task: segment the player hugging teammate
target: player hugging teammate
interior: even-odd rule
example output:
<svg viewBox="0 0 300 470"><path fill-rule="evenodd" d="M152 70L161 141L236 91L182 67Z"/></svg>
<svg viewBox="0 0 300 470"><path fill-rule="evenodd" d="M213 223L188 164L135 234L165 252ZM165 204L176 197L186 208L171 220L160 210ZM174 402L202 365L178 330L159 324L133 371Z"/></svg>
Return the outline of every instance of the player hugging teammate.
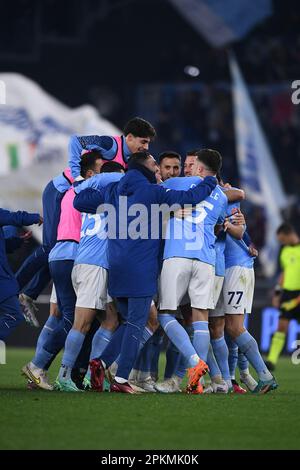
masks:
<svg viewBox="0 0 300 470"><path fill-rule="evenodd" d="M140 118L134 118L126 124L123 136L72 136L69 148L70 156L69 169L50 182L44 193L43 204L45 216L43 247L26 261L17 276L22 292L20 297L27 319L34 323L36 311L34 301L52 276L54 286L49 317L41 331L33 359L21 369L30 388L56 389L65 392L82 392L88 390L128 393L156 392L167 393L181 392L181 381L187 373L186 393L190 394L246 392L235 380L235 371L239 368L241 382L253 393L263 394L277 388L277 383L261 357L257 343L244 326L244 315L251 312L254 288L253 260L257 254L246 231L246 222L238 204L245 196L242 190L224 185L220 177L222 157L216 150L204 149L188 152L185 162L184 177L181 177L181 155L171 150L160 155L159 164L147 151L156 132L150 123ZM157 382L158 360L162 341L167 341L167 363L163 382ZM60 370L54 386L49 382L48 370L56 356L64 347L64 353ZM139 216L139 224L152 230L138 237L130 235L137 204L144 207ZM153 233L154 218L152 209L158 206L168 208L157 223L155 237ZM38 223L38 217L24 218L4 218L2 223ZM112 235L108 222L110 208L115 214L115 229ZM7 315L9 306L4 298L0 319ZM19 317L16 296L18 289L13 289L15 315ZM129 215L125 221L122 206L125 197ZM4 326L0 323L0 336L9 335ZM248 372L250 363L257 375L257 380ZM203 381L207 372L211 379L210 383Z"/></svg>

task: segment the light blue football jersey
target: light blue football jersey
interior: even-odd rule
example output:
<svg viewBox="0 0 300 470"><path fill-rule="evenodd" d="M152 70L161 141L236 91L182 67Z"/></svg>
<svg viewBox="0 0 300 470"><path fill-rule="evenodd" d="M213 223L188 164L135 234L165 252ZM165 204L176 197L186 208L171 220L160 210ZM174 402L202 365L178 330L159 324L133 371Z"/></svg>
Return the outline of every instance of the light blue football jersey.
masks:
<svg viewBox="0 0 300 470"><path fill-rule="evenodd" d="M124 173L116 172L113 172L109 173L103 173L97 174L86 180L74 188L74 189L76 193L77 194L83 190L88 188L92 188L98 190L100 190L105 187L109 184L114 182L118 182L124 175Z"/></svg>
<svg viewBox="0 0 300 470"><path fill-rule="evenodd" d="M224 277L225 275L225 255L224 255L226 239L226 232L222 231L218 236L216 240L215 246L216 254L215 275Z"/></svg>
<svg viewBox="0 0 300 470"><path fill-rule="evenodd" d="M108 269L107 246L106 218L105 213L101 214L84 214L82 214L83 221L82 219L81 235L76 258L74 264L87 264L99 266Z"/></svg>
<svg viewBox="0 0 300 470"><path fill-rule="evenodd" d="M75 264L89 264L103 267L103 268L108 269L107 245L107 224L106 213L101 214L82 214L82 219L81 236L77 254L75 261ZM87 188L91 188L99 190L114 182L118 182L124 175L123 173L115 172L94 175L75 188L75 192L78 193Z"/></svg>
<svg viewBox="0 0 300 470"><path fill-rule="evenodd" d="M49 253L48 262L54 261L73 260L76 258L77 254L78 247L78 243L71 241L58 241Z"/></svg>
<svg viewBox="0 0 300 470"><path fill-rule="evenodd" d="M234 266L239 266L249 268L253 267L254 260L249 253L248 248L246 244L243 240L238 240L228 234L226 235L225 252L224 250L225 259L225 268L227 269ZM227 216L232 215L232 209L240 208L240 203L236 202L228 203Z"/></svg>
<svg viewBox="0 0 300 470"><path fill-rule="evenodd" d="M65 177L63 173L62 173L55 177L54 177L52 181L54 186L58 192L63 193L65 193L71 186L71 184L69 180Z"/></svg>
<svg viewBox="0 0 300 470"><path fill-rule="evenodd" d="M218 185L211 194L205 200L200 202L193 210L191 214L183 219L176 217L171 218L167 227L164 252L164 259L175 257L181 257L193 259L197 259L201 261L215 266L216 259L215 244L216 238L214 232L214 228L217 223L223 223L227 207L227 198L220 187ZM172 178L164 182L164 186L169 189L188 190L201 182L201 177L179 177L177 178Z"/></svg>

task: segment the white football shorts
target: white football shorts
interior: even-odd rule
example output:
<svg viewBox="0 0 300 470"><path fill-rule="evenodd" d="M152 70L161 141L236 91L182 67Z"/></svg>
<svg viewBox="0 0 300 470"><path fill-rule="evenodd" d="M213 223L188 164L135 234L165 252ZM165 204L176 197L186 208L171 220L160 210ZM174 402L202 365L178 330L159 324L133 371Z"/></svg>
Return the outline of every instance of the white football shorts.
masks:
<svg viewBox="0 0 300 470"><path fill-rule="evenodd" d="M238 266L234 266L227 269L226 268L225 277L223 285L223 289L216 307L214 311L210 312L210 316L214 317L223 316L226 314L240 314L251 313L253 300L255 280L254 269Z"/></svg>
<svg viewBox="0 0 300 470"><path fill-rule="evenodd" d="M86 264L75 264L72 271L72 279L73 287L77 296L76 305L78 307L105 310L107 303L112 302L112 299L107 292L108 272L105 268L99 266Z"/></svg>
<svg viewBox="0 0 300 470"><path fill-rule="evenodd" d="M209 309L213 308L213 289L215 273L214 266L195 259L174 257L164 260L160 278L159 289L159 310L167 310L176 311L186 293L188 293L192 307L202 309Z"/></svg>

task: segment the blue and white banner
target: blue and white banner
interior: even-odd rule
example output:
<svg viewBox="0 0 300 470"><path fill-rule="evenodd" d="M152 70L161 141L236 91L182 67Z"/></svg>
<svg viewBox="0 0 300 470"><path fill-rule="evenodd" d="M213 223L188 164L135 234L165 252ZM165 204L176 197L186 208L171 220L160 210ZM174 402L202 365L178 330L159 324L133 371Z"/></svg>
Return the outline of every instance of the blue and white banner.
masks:
<svg viewBox="0 0 300 470"><path fill-rule="evenodd" d="M0 108L0 187L0 206L13 210L23 209L32 212L41 211L41 198L42 192L47 183L67 166L68 158L68 145L71 134L84 134L113 135L121 133L116 127L100 116L95 108L89 105L83 105L75 109L69 108L48 94L36 83L22 75L11 73L0 73L0 82L2 89ZM40 238L41 229L33 226L36 235Z"/></svg>
<svg viewBox="0 0 300 470"><path fill-rule="evenodd" d="M169 0L174 6L199 33L203 35L210 44L215 47L223 47L243 37L258 23L272 14L272 4L271 0Z"/></svg>
<svg viewBox="0 0 300 470"><path fill-rule="evenodd" d="M232 78L232 86L234 110L234 118L236 142L237 156L238 165L242 187L246 193L246 198L251 202L264 208L266 219L266 235L265 246L260 254L260 258L264 267L265 274L268 276L274 275L276 269L278 249L278 244L276 238L276 231L282 220L280 210L287 206L287 199L278 172L262 129L259 122L245 83L242 76L235 58L231 55L230 60L230 67ZM256 230L260 230L259 226Z"/></svg>

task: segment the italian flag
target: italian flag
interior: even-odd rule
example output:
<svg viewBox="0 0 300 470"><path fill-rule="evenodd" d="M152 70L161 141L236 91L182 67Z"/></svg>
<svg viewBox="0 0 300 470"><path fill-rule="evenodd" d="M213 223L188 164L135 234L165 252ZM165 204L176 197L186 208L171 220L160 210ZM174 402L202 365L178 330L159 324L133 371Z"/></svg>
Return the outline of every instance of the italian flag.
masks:
<svg viewBox="0 0 300 470"><path fill-rule="evenodd" d="M20 167L20 163L18 151L18 146L15 144L8 144L7 147L9 162L9 166L11 170L15 170Z"/></svg>

